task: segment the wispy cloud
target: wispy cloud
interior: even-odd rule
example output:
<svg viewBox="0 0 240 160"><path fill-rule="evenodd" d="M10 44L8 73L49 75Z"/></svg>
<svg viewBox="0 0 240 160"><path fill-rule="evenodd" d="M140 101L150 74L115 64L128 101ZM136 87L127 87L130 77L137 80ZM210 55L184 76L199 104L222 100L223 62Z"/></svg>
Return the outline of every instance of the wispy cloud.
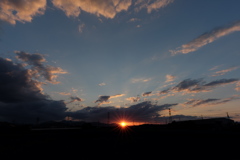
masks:
<svg viewBox="0 0 240 160"><path fill-rule="evenodd" d="M153 79L151 78L135 78L131 79L131 82L133 83L146 82L151 81Z"/></svg>
<svg viewBox="0 0 240 160"><path fill-rule="evenodd" d="M218 71L213 74L212 76L214 77L215 76L219 76L224 75L229 72L230 72L239 68L240 67L231 67L231 68L223 70Z"/></svg>
<svg viewBox="0 0 240 160"><path fill-rule="evenodd" d="M171 50L169 51L173 54L171 55L175 55L179 53L186 54L192 52L193 52L206 45L213 42L222 37L230 34L234 32L240 31L240 21L238 21L236 22L226 26L217 28L212 30L209 32L203 34L195 39L194 39L188 43L183 45L175 50Z"/></svg>
<svg viewBox="0 0 240 160"><path fill-rule="evenodd" d="M137 22L142 20L138 18L137 18L132 18L126 22Z"/></svg>
<svg viewBox="0 0 240 160"><path fill-rule="evenodd" d="M219 66L215 66L208 70L210 70L210 71L218 69L221 65L217 65Z"/></svg>
<svg viewBox="0 0 240 160"><path fill-rule="evenodd" d="M103 82L104 83L97 84L100 86L105 86L107 84Z"/></svg>
<svg viewBox="0 0 240 160"><path fill-rule="evenodd" d="M175 95L171 93L177 93L182 92L183 94L194 93L208 92L212 91L215 87L218 87L223 86L229 84L238 83L239 81L239 79L235 79L234 78L230 79L221 79L212 81L208 83L207 83L201 79L186 79L177 84L176 86L172 87L169 88L159 92L158 95L161 96L168 94L173 95Z"/></svg>
<svg viewBox="0 0 240 160"><path fill-rule="evenodd" d="M240 81L236 83L236 88L235 89L236 91L240 91Z"/></svg>
<svg viewBox="0 0 240 160"><path fill-rule="evenodd" d="M201 105L206 106L215 105L224 104L231 101L235 100L239 100L240 99L240 95L234 95L232 96L227 98L217 99L213 98L215 99L208 98L210 99L191 99L184 103L183 105L192 105L192 107L200 106Z"/></svg>
<svg viewBox="0 0 240 160"><path fill-rule="evenodd" d="M57 92L58 94L68 96L66 95L71 95L71 93L67 92Z"/></svg>
<svg viewBox="0 0 240 160"><path fill-rule="evenodd" d="M178 77L168 74L166 76L166 82L165 80L166 83L169 82L173 81Z"/></svg>
<svg viewBox="0 0 240 160"><path fill-rule="evenodd" d="M44 14L46 8L47 0L5 0L1 0L0 3L0 20L2 20L12 24L16 24L17 21L22 22L31 22L33 17L37 15L41 15Z"/></svg>
<svg viewBox="0 0 240 160"><path fill-rule="evenodd" d="M80 23L82 24L78 25L78 29L79 33L82 33L84 28L85 28L85 23Z"/></svg>
<svg viewBox="0 0 240 160"><path fill-rule="evenodd" d="M145 8L146 8L148 13L150 13L154 10L157 10L161 8L165 7L171 3L175 1L173 0L137 0L135 3L136 9L135 7L135 11L139 11Z"/></svg>

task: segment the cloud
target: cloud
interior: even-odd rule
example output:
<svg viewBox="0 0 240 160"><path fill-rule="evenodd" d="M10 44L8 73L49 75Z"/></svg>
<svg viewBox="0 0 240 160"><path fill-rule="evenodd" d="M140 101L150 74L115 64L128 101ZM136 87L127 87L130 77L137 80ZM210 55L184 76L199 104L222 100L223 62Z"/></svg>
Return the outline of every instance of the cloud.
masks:
<svg viewBox="0 0 240 160"><path fill-rule="evenodd" d="M151 96L152 94L151 95L152 91L148 92L146 92L142 94L143 98L145 96Z"/></svg>
<svg viewBox="0 0 240 160"><path fill-rule="evenodd" d="M200 85L202 81L202 79L186 79L184 80L178 84L176 86L171 89L178 92L180 92L186 90L190 90L190 91L200 87Z"/></svg>
<svg viewBox="0 0 240 160"><path fill-rule="evenodd" d="M104 83L97 84L100 86L105 86L107 84L103 82Z"/></svg>
<svg viewBox="0 0 240 160"><path fill-rule="evenodd" d="M171 75L167 74L166 77L166 82L165 80L166 83L169 82L173 81L178 77Z"/></svg>
<svg viewBox="0 0 240 160"><path fill-rule="evenodd" d="M235 79L233 78L231 79L221 79L209 82L210 83L207 83L201 79L186 79L177 84L176 86L172 87L169 88L159 92L158 95L161 96L166 94L173 95L175 95L171 93L177 93L181 92L185 94L190 93L211 92L215 87L217 87L225 85L234 83L238 83L239 81L239 79Z"/></svg>
<svg viewBox="0 0 240 160"><path fill-rule="evenodd" d="M131 106L127 108L117 108L112 106L102 107L87 107L77 111L71 114L75 119L80 119L88 121L100 121L107 122L107 116L109 112L110 114L110 118L111 122L118 122L123 119L130 121L141 122L151 121L155 118L160 116L159 112L177 105L178 104L171 104L155 105L148 101L146 101Z"/></svg>
<svg viewBox="0 0 240 160"><path fill-rule="evenodd" d="M191 99L188 101L183 104L185 105L192 105L194 107L202 105L207 106L211 105L215 105L224 104L231 101L240 99L240 95L234 95L228 98L218 99L210 99L212 98L206 99Z"/></svg>
<svg viewBox="0 0 240 160"><path fill-rule="evenodd" d="M16 51L15 53L17 54L16 58L26 63L32 67L31 71L35 78L39 78L41 76L45 78L48 82L55 84L59 83L56 79L58 76L58 74L64 74L68 73L59 67L56 67L48 65L43 65L44 62L46 62L46 60L42 54L38 53L31 54L21 51Z"/></svg>
<svg viewBox="0 0 240 160"><path fill-rule="evenodd" d="M192 105L193 107L205 104L211 103L215 101L219 101L221 99L207 99L201 100L191 99L193 100L189 100L189 101L183 104L188 105Z"/></svg>
<svg viewBox="0 0 240 160"><path fill-rule="evenodd" d="M234 83L240 80L238 79L230 78L232 79L222 79L213 81L203 85L203 87L212 87L224 85Z"/></svg>
<svg viewBox="0 0 240 160"><path fill-rule="evenodd" d="M162 95L166 94L170 92L172 88L168 88L168 89L163 90L158 93L159 96Z"/></svg>
<svg viewBox="0 0 240 160"><path fill-rule="evenodd" d="M95 102L95 103L99 102L100 103L105 102L109 100L111 96L99 96L99 97Z"/></svg>
<svg viewBox="0 0 240 160"><path fill-rule="evenodd" d="M229 72L230 72L239 68L240 67L231 67L231 68L223 70L218 71L213 74L212 76L214 77L215 76L219 76L224 75Z"/></svg>
<svg viewBox="0 0 240 160"><path fill-rule="evenodd" d="M58 94L63 95L71 95L71 93L67 92L57 92Z"/></svg>
<svg viewBox="0 0 240 160"><path fill-rule="evenodd" d="M17 21L24 23L25 22L31 22L34 16L41 15L43 15L45 11L46 8L47 0L5 0L1 0L0 3L0 20L6 21L7 22L11 24L16 24Z"/></svg>
<svg viewBox="0 0 240 160"><path fill-rule="evenodd" d="M121 97L126 95L124 94L119 94L111 96L110 95L110 100L112 98L116 98Z"/></svg>
<svg viewBox="0 0 240 160"><path fill-rule="evenodd" d="M63 119L66 115L65 116L66 106L64 101L51 100L49 96L45 95L42 91L44 90L41 87L43 83L35 79L32 73L31 69L27 69L20 63L15 63L0 57L0 101L0 119L7 121L11 121L15 120L18 123L35 123L38 116L40 121L55 120L59 120Z"/></svg>
<svg viewBox="0 0 240 160"><path fill-rule="evenodd" d="M97 16L102 16L106 18L113 18L117 15L116 14L122 11L127 11L131 4L132 4L132 0L106 0L102 1L96 0L67 0L69 1L63 0L52 0L53 5L58 8L64 11L67 16L70 17L70 16L77 17L80 15L81 11L84 11L88 13L93 14Z"/></svg>
<svg viewBox="0 0 240 160"><path fill-rule="evenodd" d="M161 8L165 7L171 3L175 2L173 1L175 0L146 0L148 1L144 0L137 0L135 3L136 9L135 7L135 11L139 11L145 8L146 8L148 13L150 13L154 10L157 10Z"/></svg>
<svg viewBox="0 0 240 160"><path fill-rule="evenodd" d="M240 91L240 82L237 82L236 85L235 91L236 89L236 91Z"/></svg>
<svg viewBox="0 0 240 160"><path fill-rule="evenodd" d="M217 65L219 66L215 66L210 69L210 71L218 69L221 65Z"/></svg>
<svg viewBox="0 0 240 160"><path fill-rule="evenodd" d="M67 104L75 102L80 102L84 101L80 98L76 96L72 96L70 97L71 101L67 103Z"/></svg>
<svg viewBox="0 0 240 160"><path fill-rule="evenodd" d="M222 37L230 34L234 32L240 31L240 21L235 22L227 26L221 27L214 29L209 32L205 33L193 40L188 43L183 45L177 49L175 50L171 50L169 51L173 54L171 55L175 55L179 53L186 54L192 52L193 52L206 45L213 42Z"/></svg>
<svg viewBox="0 0 240 160"><path fill-rule="evenodd" d="M126 98L126 100L131 101L133 103L140 101L140 97L138 96L136 97L132 97Z"/></svg>
<svg viewBox="0 0 240 160"><path fill-rule="evenodd" d="M132 81L130 82L134 83L145 82L151 81L153 79L151 78L146 78L148 79L144 78L134 78L130 80Z"/></svg>
<svg viewBox="0 0 240 160"><path fill-rule="evenodd" d="M112 98L116 98L124 96L126 94L116 94L118 95L108 96L99 96L99 98L93 103L98 103L99 102L98 106L99 105L104 104L108 104L111 102L107 101Z"/></svg>
<svg viewBox="0 0 240 160"><path fill-rule="evenodd" d="M84 28L85 28L85 24L83 23L79 25L78 24L78 29L79 33L82 33Z"/></svg>
<svg viewBox="0 0 240 160"><path fill-rule="evenodd" d="M138 18L132 18L127 22L137 22L142 20Z"/></svg>

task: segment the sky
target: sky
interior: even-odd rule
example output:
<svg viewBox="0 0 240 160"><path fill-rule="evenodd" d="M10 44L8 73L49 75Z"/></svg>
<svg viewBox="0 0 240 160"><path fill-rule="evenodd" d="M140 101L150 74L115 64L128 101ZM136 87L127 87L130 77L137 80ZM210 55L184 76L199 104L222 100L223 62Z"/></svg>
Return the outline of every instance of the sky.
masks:
<svg viewBox="0 0 240 160"><path fill-rule="evenodd" d="M174 120L182 120L215 117L225 117L229 116L236 121L240 121L240 61L240 9L240 0L221 0L215 1L201 0L63 0L0 0L0 121L21 122L35 122L37 118L41 121L62 120L69 116L72 120L95 121L107 122L107 115L110 114L112 123L122 119L133 122L165 123L171 108L171 115Z"/></svg>

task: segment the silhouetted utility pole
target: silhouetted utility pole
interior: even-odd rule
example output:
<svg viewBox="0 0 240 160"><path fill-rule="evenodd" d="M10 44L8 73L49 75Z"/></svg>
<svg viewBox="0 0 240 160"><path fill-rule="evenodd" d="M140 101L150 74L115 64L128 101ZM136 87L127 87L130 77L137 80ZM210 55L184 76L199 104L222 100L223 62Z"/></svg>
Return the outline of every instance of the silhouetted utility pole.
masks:
<svg viewBox="0 0 240 160"><path fill-rule="evenodd" d="M228 120L229 118L230 120L229 114L228 116L228 112L226 112Z"/></svg>
<svg viewBox="0 0 240 160"><path fill-rule="evenodd" d="M172 121L171 113L171 109L169 107L169 123L173 122Z"/></svg>

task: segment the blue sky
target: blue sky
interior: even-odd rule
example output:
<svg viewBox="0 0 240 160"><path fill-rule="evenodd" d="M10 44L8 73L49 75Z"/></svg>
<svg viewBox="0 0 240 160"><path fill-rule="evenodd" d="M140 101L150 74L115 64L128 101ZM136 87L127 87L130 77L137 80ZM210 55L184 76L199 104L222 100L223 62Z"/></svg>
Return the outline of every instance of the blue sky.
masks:
<svg viewBox="0 0 240 160"><path fill-rule="evenodd" d="M11 59L13 63L25 64L25 69L34 73L31 78L38 82L38 87L43 95L48 95L48 99L64 103L67 111L82 112L86 107L99 108L118 107L130 108L134 105L142 104L146 101L151 101L160 106L167 104L178 104L170 106L174 115L215 117L213 116L225 116L228 111L234 120L238 120L240 92L240 65L239 61L240 55L240 12L239 8L240 2L236 0L220 0L216 1L200 0L108 0L104 1L92 0L87 1L79 0L53 0L19 1L3 0L0 4L1 35L0 48L0 55L4 60ZM168 109L164 108L153 112L160 117L168 116ZM37 60L29 55L39 55Z"/></svg>

